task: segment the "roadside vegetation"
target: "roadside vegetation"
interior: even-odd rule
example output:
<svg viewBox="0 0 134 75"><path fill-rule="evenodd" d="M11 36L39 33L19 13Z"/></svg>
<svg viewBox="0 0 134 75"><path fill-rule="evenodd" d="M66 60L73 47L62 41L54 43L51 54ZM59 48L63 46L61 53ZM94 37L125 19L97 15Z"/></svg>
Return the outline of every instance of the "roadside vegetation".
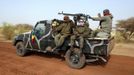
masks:
<svg viewBox="0 0 134 75"><path fill-rule="evenodd" d="M125 20L118 20L116 26L117 27L116 32L116 36L115 39L116 37L116 42L130 42L134 41L133 38L134 40L134 17L130 17L132 18L129 18Z"/></svg>
<svg viewBox="0 0 134 75"><path fill-rule="evenodd" d="M19 24L15 25L8 23L3 23L1 28L0 29L1 34L3 35L6 40L12 40L15 35L29 31L33 28L32 25L26 24Z"/></svg>
<svg viewBox="0 0 134 75"><path fill-rule="evenodd" d="M118 20L116 26L116 31L114 31L115 35L115 39L117 43L122 42L134 42L134 17L129 18L124 20ZM33 26L28 24L18 24L14 25L9 23L3 23L0 28L0 34L2 34L6 40L12 40L15 35L19 34L32 30Z"/></svg>

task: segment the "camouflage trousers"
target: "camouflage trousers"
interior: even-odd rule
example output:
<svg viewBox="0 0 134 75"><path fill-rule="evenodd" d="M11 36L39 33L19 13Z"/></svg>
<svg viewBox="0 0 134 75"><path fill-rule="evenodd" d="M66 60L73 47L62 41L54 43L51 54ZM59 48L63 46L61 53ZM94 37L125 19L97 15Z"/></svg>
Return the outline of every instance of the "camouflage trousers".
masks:
<svg viewBox="0 0 134 75"><path fill-rule="evenodd" d="M96 29L98 30L92 31L91 36L92 37L93 37L106 38L110 37L110 33L107 32L101 29Z"/></svg>
<svg viewBox="0 0 134 75"><path fill-rule="evenodd" d="M69 34L59 34L61 33L58 34L54 37L56 46L57 47L61 46L64 42L65 38L69 36Z"/></svg>
<svg viewBox="0 0 134 75"><path fill-rule="evenodd" d="M78 38L80 43L79 42L80 46L80 47L82 50L84 42L84 38L85 37L81 36L72 35L71 38L70 42L71 46L72 47L73 47L76 39Z"/></svg>

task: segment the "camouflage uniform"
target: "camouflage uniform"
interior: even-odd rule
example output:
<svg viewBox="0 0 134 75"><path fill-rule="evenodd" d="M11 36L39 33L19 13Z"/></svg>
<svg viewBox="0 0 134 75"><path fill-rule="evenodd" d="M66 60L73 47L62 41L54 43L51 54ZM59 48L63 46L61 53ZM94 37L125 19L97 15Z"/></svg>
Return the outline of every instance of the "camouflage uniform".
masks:
<svg viewBox="0 0 134 75"><path fill-rule="evenodd" d="M60 31L60 33L55 36L55 42L57 47L61 46L63 43L66 37L68 37L71 33L72 28L74 24L73 23L71 20L67 22L63 22L60 26L56 28L56 31Z"/></svg>
<svg viewBox="0 0 134 75"><path fill-rule="evenodd" d="M52 21L52 25L51 23L52 27L52 32L53 36L57 35L59 32L55 30L60 26L61 22L60 20L55 19L53 20Z"/></svg>
<svg viewBox="0 0 134 75"><path fill-rule="evenodd" d="M75 39L78 38L80 41L80 48L82 49L83 48L84 38L89 37L90 31L89 27L88 29L89 24L88 23L84 23L84 25L82 26L75 26L74 31L73 30L74 35L71 36L71 40L70 41L71 47L73 47Z"/></svg>
<svg viewBox="0 0 134 75"><path fill-rule="evenodd" d="M97 37L106 38L110 37L110 35L112 28L112 17L114 16L110 15L106 15L108 16L98 17L92 17L91 19L95 20L96 21L100 21L100 29L96 29L98 30L92 32L92 37L96 37L95 36Z"/></svg>

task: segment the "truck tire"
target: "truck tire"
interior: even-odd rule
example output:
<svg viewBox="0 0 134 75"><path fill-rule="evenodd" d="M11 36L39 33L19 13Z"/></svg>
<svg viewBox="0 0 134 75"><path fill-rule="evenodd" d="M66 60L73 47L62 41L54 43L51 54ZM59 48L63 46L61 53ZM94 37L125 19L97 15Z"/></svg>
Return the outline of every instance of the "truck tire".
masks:
<svg viewBox="0 0 134 75"><path fill-rule="evenodd" d="M22 57L26 55L27 51L24 47L24 46L23 42L17 42L16 45L16 54Z"/></svg>
<svg viewBox="0 0 134 75"><path fill-rule="evenodd" d="M72 68L79 69L83 67L84 67L86 59L85 60L85 55L82 53L80 53L80 49L79 48L75 48L72 50L68 50L65 55L65 59L69 67L70 66Z"/></svg>

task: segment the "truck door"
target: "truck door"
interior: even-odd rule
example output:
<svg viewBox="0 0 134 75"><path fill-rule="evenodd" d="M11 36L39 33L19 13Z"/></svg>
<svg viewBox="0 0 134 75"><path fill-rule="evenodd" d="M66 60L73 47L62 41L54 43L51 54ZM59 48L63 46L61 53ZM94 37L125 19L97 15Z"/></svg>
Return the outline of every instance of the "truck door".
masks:
<svg viewBox="0 0 134 75"><path fill-rule="evenodd" d="M41 37L39 41L40 41L40 48L43 50L47 50L45 49L49 46L52 46L54 44L52 43L53 41L51 37L51 25L49 23L45 23L45 28L46 28L44 33L42 37Z"/></svg>
<svg viewBox="0 0 134 75"><path fill-rule="evenodd" d="M40 45L40 41L41 41L43 36L45 35L46 27L45 22L38 22L35 27L31 33L31 44L34 50L35 49L42 50Z"/></svg>

